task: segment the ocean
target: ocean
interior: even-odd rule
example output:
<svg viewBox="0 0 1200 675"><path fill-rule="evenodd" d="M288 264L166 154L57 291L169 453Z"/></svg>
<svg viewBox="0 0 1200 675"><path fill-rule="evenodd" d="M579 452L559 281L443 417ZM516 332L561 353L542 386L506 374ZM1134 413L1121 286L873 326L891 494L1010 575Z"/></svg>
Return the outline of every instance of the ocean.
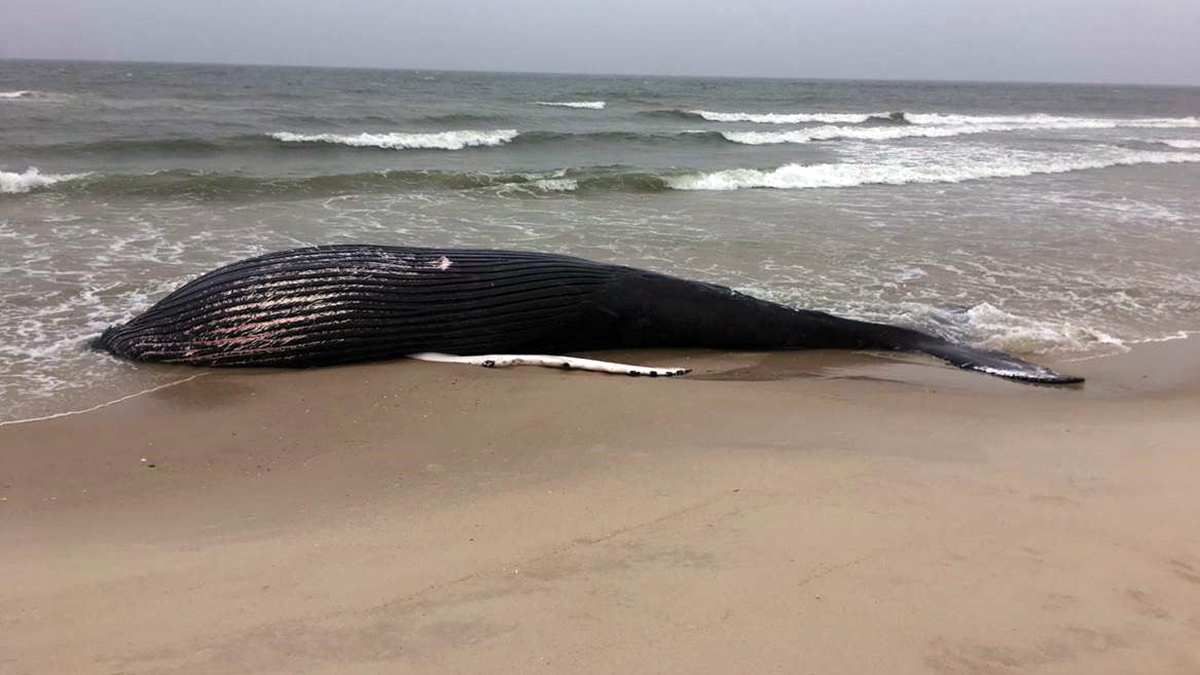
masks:
<svg viewBox="0 0 1200 675"><path fill-rule="evenodd" d="M915 327L977 345L1066 359L1108 357L1141 342L1183 338L1200 327L1200 88L569 75L0 60L0 421L86 408L194 374L191 368L124 363L85 347L104 327L130 318L181 283L216 266L275 249L338 243L514 248L571 254L716 282L785 304Z"/></svg>

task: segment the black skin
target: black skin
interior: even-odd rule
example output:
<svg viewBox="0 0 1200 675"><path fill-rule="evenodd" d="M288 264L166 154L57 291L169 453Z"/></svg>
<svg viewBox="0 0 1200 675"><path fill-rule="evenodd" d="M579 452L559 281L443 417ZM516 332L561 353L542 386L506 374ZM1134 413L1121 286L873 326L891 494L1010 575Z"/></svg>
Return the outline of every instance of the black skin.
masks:
<svg viewBox="0 0 1200 675"><path fill-rule="evenodd" d="M1016 380L1045 384L1070 384L1082 381L997 351L975 348L903 327L845 319L821 312L795 309L748 296L725 287L623 266L603 264L566 256L526 252L345 245L277 252L227 265L186 284L137 318L108 330L93 344L124 358L198 365L306 367L391 358L429 350L459 354L524 353L558 354L619 348L704 348L726 350L844 349L923 352L964 368Z"/></svg>

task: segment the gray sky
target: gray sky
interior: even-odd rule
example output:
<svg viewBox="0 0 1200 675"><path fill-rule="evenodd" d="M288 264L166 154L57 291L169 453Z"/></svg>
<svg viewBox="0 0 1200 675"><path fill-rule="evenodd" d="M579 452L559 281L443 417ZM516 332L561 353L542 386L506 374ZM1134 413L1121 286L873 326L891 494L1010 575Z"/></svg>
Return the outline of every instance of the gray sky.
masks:
<svg viewBox="0 0 1200 675"><path fill-rule="evenodd" d="M3 0L0 10L0 58L51 58L352 66L434 69L802 77L1200 84L1200 0L640 0L160 0Z"/></svg>

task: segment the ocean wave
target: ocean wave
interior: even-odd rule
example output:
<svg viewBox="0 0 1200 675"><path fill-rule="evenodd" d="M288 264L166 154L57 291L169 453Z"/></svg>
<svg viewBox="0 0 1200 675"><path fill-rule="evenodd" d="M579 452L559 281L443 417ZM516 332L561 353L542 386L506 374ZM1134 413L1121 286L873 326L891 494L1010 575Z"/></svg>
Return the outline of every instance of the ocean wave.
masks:
<svg viewBox="0 0 1200 675"><path fill-rule="evenodd" d="M279 141L287 143L322 143L344 145L355 147L371 147L385 149L429 149L458 150L470 147L491 147L510 142L520 134L512 129L485 131L467 130L426 133L396 133L347 135L326 133L322 134L301 134L283 131L266 134Z"/></svg>
<svg viewBox="0 0 1200 675"><path fill-rule="evenodd" d="M1173 148L1182 149L1200 149L1200 140L1183 139L1160 140L1157 142Z"/></svg>
<svg viewBox="0 0 1200 675"><path fill-rule="evenodd" d="M1046 158L1016 157L999 157L988 161L976 160L942 164L919 162L880 164L849 163L804 165L790 164L774 169L736 169L671 177L666 180L672 188L683 190L732 190L748 188L803 189L810 188L839 188L866 185L897 185L911 183L951 183L990 178L1009 178L1142 164L1156 164L1200 162L1200 153L1137 152L1133 151L1102 157Z"/></svg>
<svg viewBox="0 0 1200 675"><path fill-rule="evenodd" d="M539 131L522 132L512 145L521 147L530 146L564 144L593 144L601 146L622 143L657 144L727 142L720 132L701 130L686 130L679 132L660 132L603 131L578 133Z"/></svg>
<svg viewBox="0 0 1200 675"><path fill-rule="evenodd" d="M797 124L806 123L851 124L867 122L870 118L887 117L890 113L885 112L865 113L758 113L736 112L719 112L699 110L691 110L686 112L709 121L724 122L749 122L769 124Z"/></svg>
<svg viewBox="0 0 1200 675"><path fill-rule="evenodd" d="M74 180L85 176L88 174L43 174L35 167L30 167L23 173L0 171L0 193L14 194L19 193L25 193L38 188L43 188L62 182Z"/></svg>
<svg viewBox="0 0 1200 675"><path fill-rule="evenodd" d="M1106 129L1142 126L1165 124L1167 120L1106 120L1082 118L1046 117L1025 118L1007 117L934 116L937 121L931 121L927 115L906 116L910 123L902 125L825 126L783 131L763 131L721 132L727 140L740 144L755 145L794 143L846 139L881 141L908 138L939 138L973 134L1021 131L1048 131L1086 129ZM1174 121L1183 124L1186 118Z"/></svg>
<svg viewBox="0 0 1200 675"><path fill-rule="evenodd" d="M1200 153L1124 150L1115 147L1101 156L1059 157L1036 154L973 154L949 155L942 151L928 156L908 153L882 163L790 164L774 169L734 169L712 172L646 171L624 166L579 167L537 172L514 172L403 170L304 176L252 176L170 169L146 174L40 174L33 168L23 174L0 173L0 185L4 192L25 192L36 188L105 197L147 197L232 201L263 199L298 199L361 194L380 194L434 190L500 190L542 194L561 193L660 192L670 190L732 190L750 188L805 189L917 183L954 183L977 179L1008 178L1140 164L1200 162Z"/></svg>
<svg viewBox="0 0 1200 675"><path fill-rule="evenodd" d="M350 148L379 149L458 149L468 147L510 144L514 147L529 147L561 145L579 145L604 147L616 144L665 144L728 143L727 139L716 130L686 130L678 132L660 132L604 131L573 133L568 132L503 130L492 132L441 132L437 133L336 135L332 134L308 135L286 132L203 138L118 138L82 143L66 143L38 146L17 146L18 150L35 153L71 156L80 154L113 155L149 154L167 156L203 155L226 152L269 152L273 150L290 153L301 147L309 151L336 151Z"/></svg>
<svg viewBox="0 0 1200 675"><path fill-rule="evenodd" d="M936 113L924 113L922 114L908 114L907 118L914 124L925 125L1012 125L1029 128L1068 129L1150 128L1200 128L1200 119L1194 116L1178 118L1096 118L1048 115L1040 113L1020 115L971 115Z"/></svg>
<svg viewBox="0 0 1200 675"><path fill-rule="evenodd" d="M589 109L598 110L606 108L606 101L563 101L559 102L551 101L536 101L535 105L562 107L582 109Z"/></svg>
<svg viewBox="0 0 1200 675"><path fill-rule="evenodd" d="M381 194L413 191L514 189L539 193L590 192L659 192L669 189L665 177L651 172L630 171L627 167L587 167L538 172L475 172L404 170L288 177L270 176L253 176L175 169L143 174L93 174L41 175L32 170L21 178L21 191L39 187L112 199L124 197L237 201L267 198L282 199L316 198L357 194ZM23 175L3 173L4 190L8 191L9 177Z"/></svg>
<svg viewBox="0 0 1200 675"><path fill-rule="evenodd" d="M65 102L74 99L73 95L64 93L35 90L16 90L0 92L0 102L19 102L17 101L27 102L31 101L57 103Z"/></svg>
<svg viewBox="0 0 1200 675"><path fill-rule="evenodd" d="M889 126L896 125L904 126L913 124L904 112L897 111L889 113L886 115L873 115L868 117L862 124L870 126L878 126L885 125Z"/></svg>
<svg viewBox="0 0 1200 675"><path fill-rule="evenodd" d="M646 117L670 119L701 120L705 118L697 112L677 109L661 109L657 110L652 110L642 111L637 114Z"/></svg>
<svg viewBox="0 0 1200 675"><path fill-rule="evenodd" d="M1124 350L1125 346L1120 339L1099 329L1072 321L1053 318L1033 318L1012 313L986 302L962 309L950 309L912 301L899 303L865 319L918 327L950 339L986 348L1021 354L1072 353L1089 353L1101 348Z"/></svg>
<svg viewBox="0 0 1200 675"><path fill-rule="evenodd" d="M437 124L487 124L504 121L506 119L502 116L473 113L447 113L443 114L430 115L419 118L416 121L420 123Z"/></svg>
<svg viewBox="0 0 1200 675"><path fill-rule="evenodd" d="M82 144L68 147L72 152L126 154L131 153L198 154L217 152L225 148L230 143L200 138L152 138L150 139L113 139ZM253 140L253 138L237 137L243 140Z"/></svg>
<svg viewBox="0 0 1200 675"><path fill-rule="evenodd" d="M994 132L1007 132L1028 128L1016 125L994 124L963 124L942 126L824 126L798 130L778 131L721 132L723 137L732 142L750 145L759 145L789 143L807 143L815 141L846 139L879 141L921 137L938 138Z"/></svg>
<svg viewBox="0 0 1200 675"><path fill-rule="evenodd" d="M766 124L854 124L877 125L888 124L939 127L984 127L1001 126L1013 129L1050 129L1171 128L1200 128L1200 119L1194 116L1178 118L1100 118L1061 116L1038 113L1015 115L981 115L938 113L877 112L782 113L721 112L696 110L692 111L653 111L647 114L663 115L678 112L717 122L748 122Z"/></svg>
<svg viewBox="0 0 1200 675"><path fill-rule="evenodd" d="M336 116L298 115L282 115L275 118L276 122L281 124L315 126L346 125L382 125L395 126L401 123L397 119L379 115Z"/></svg>

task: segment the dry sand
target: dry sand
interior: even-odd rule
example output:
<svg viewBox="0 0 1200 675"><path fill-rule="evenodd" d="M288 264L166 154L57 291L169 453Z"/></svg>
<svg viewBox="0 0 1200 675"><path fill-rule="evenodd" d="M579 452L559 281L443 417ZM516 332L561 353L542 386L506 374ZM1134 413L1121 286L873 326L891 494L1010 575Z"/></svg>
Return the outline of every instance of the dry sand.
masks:
<svg viewBox="0 0 1200 675"><path fill-rule="evenodd" d="M1084 388L1052 389L1009 383L912 359L899 361L847 354L626 353L617 356L663 365L691 364L698 374L684 379L652 380L527 368L503 371L408 361L304 372L216 372L85 414L0 428L0 674L84 674L717 673L901 674L906 673L1200 673L1200 356L1182 341L1144 348L1126 356L1059 366L1092 378Z"/></svg>

